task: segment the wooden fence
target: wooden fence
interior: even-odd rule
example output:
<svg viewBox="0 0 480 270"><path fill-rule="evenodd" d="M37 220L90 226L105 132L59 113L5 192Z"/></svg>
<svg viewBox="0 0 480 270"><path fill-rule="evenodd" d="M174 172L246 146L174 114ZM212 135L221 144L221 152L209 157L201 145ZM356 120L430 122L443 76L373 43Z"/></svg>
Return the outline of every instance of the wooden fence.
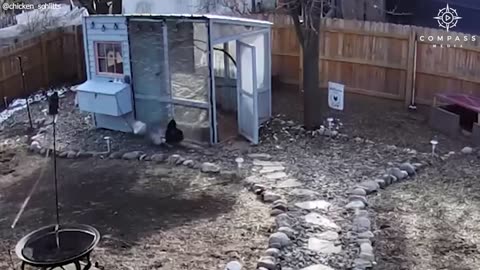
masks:
<svg viewBox="0 0 480 270"><path fill-rule="evenodd" d="M463 42L464 37L470 38L473 36L434 29L375 22L353 21L329 18L323 20L320 36L320 72L321 88L325 88L328 81L338 82L346 85L346 91L356 93L405 101L407 105L415 97L415 103L424 104L431 104L434 94L441 92L459 92L480 96L480 36L474 41ZM291 20L287 15L259 15L255 18L270 20L274 23L272 33L272 75L276 75L282 82L302 85L302 53ZM433 42L428 42L428 36L446 36L461 36L462 42L451 41L450 45L456 44L457 48L433 48ZM458 47L461 43L463 47Z"/></svg>
<svg viewBox="0 0 480 270"><path fill-rule="evenodd" d="M10 101L15 98L24 97L40 89L46 89L51 87L68 83L75 83L85 80L85 69L83 47L82 28L79 26L58 29L30 39L19 42L12 46L0 49L0 97L5 97ZM18 56L22 58L23 66L25 77L25 90L23 88Z"/></svg>

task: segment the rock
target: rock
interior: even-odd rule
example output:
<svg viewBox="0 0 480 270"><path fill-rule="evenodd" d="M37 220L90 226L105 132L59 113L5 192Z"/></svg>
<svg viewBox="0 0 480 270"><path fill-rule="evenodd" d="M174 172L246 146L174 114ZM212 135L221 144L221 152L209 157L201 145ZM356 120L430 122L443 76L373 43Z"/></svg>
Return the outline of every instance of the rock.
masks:
<svg viewBox="0 0 480 270"><path fill-rule="evenodd" d="M253 184L251 190L254 191L258 189L262 189L260 190L264 191L266 190L266 186L265 186L261 184L255 183L257 184Z"/></svg>
<svg viewBox="0 0 480 270"><path fill-rule="evenodd" d="M164 154L154 154L151 156L151 160L158 163L160 162L164 162L167 158L168 157Z"/></svg>
<svg viewBox="0 0 480 270"><path fill-rule="evenodd" d="M355 216L358 217L363 217L368 218L369 216L369 214L367 210L357 209L355 211Z"/></svg>
<svg viewBox="0 0 480 270"><path fill-rule="evenodd" d="M194 166L194 161L192 160L186 160L184 161L183 161L182 165L190 168Z"/></svg>
<svg viewBox="0 0 480 270"><path fill-rule="evenodd" d="M326 211L330 208L331 204L331 203L328 202L323 200L317 200L313 201L308 201L296 203L295 206L302 209L307 210L313 210L317 209Z"/></svg>
<svg viewBox="0 0 480 270"><path fill-rule="evenodd" d="M270 213L271 216L277 216L285 212L286 211L284 211L280 209L272 209Z"/></svg>
<svg viewBox="0 0 480 270"><path fill-rule="evenodd" d="M270 180L274 180L281 179L287 177L287 174L284 172L275 172L271 173L264 175L265 178Z"/></svg>
<svg viewBox="0 0 480 270"><path fill-rule="evenodd" d="M464 147L461 151L462 154L464 154L468 155L473 153L473 148L469 147Z"/></svg>
<svg viewBox="0 0 480 270"><path fill-rule="evenodd" d="M275 223L277 228L286 227L292 227L293 221L293 219L285 213L284 213L275 217Z"/></svg>
<svg viewBox="0 0 480 270"><path fill-rule="evenodd" d="M257 263L257 269L264 268L270 270L276 270L276 261L274 257L270 256L262 256Z"/></svg>
<svg viewBox="0 0 480 270"><path fill-rule="evenodd" d="M319 253L330 255L328 254L333 254L340 253L342 249L341 250L341 246L337 246L331 241L318 239L313 237L308 239L308 249L317 252L321 252Z"/></svg>
<svg viewBox="0 0 480 270"><path fill-rule="evenodd" d="M174 155L169 156L166 161L167 161L168 164L172 165L176 164L178 160L182 158L181 156L177 154L172 154Z"/></svg>
<svg viewBox="0 0 480 270"><path fill-rule="evenodd" d="M355 188L355 189L348 191L347 194L352 195L366 196L367 194L365 190L366 189L360 188Z"/></svg>
<svg viewBox="0 0 480 270"><path fill-rule="evenodd" d="M373 252L373 248L370 243L362 243L360 246L360 253L359 258L362 259L373 261L375 260L375 257Z"/></svg>
<svg viewBox="0 0 480 270"><path fill-rule="evenodd" d="M281 196L277 194L270 191L265 191L263 194L263 201L267 203L271 203L277 200L281 199Z"/></svg>
<svg viewBox="0 0 480 270"><path fill-rule="evenodd" d="M185 160L183 157L179 157L175 163L175 165L177 165L178 166L183 164Z"/></svg>
<svg viewBox="0 0 480 270"><path fill-rule="evenodd" d="M386 186L388 186L395 182L394 180L396 180L396 179L393 175L389 174L384 174L382 177L382 178L384 181Z"/></svg>
<svg viewBox="0 0 480 270"><path fill-rule="evenodd" d="M377 182L373 181L364 181L359 184L358 187L364 189L366 191L367 195L377 191L380 188Z"/></svg>
<svg viewBox="0 0 480 270"><path fill-rule="evenodd" d="M374 234L370 231L366 231L358 234L358 238L374 238Z"/></svg>
<svg viewBox="0 0 480 270"><path fill-rule="evenodd" d="M87 152L79 151L77 154L77 158L83 158L92 157L93 155L93 153L91 152Z"/></svg>
<svg viewBox="0 0 480 270"><path fill-rule="evenodd" d="M146 154L142 154L141 156L140 154L139 160L142 161L147 160L145 159L149 156Z"/></svg>
<svg viewBox="0 0 480 270"><path fill-rule="evenodd" d="M305 268L300 269L302 270L336 270L328 266L321 264L315 264L317 265L312 265Z"/></svg>
<svg viewBox="0 0 480 270"><path fill-rule="evenodd" d="M267 174L276 172L280 172L285 170L285 167L281 166L269 166L271 167L266 167L262 168L259 172L261 174Z"/></svg>
<svg viewBox="0 0 480 270"><path fill-rule="evenodd" d="M416 174L415 168L412 164L408 163L404 163L399 166L399 169L407 172L408 174L408 175L412 176Z"/></svg>
<svg viewBox="0 0 480 270"><path fill-rule="evenodd" d="M57 157L64 158L67 156L67 152L63 151L64 152L59 152L57 155Z"/></svg>
<svg viewBox="0 0 480 270"><path fill-rule="evenodd" d="M337 232L333 231L327 231L317 234L315 234L314 237L321 240L331 241L333 242L338 240L339 238L339 234Z"/></svg>
<svg viewBox="0 0 480 270"><path fill-rule="evenodd" d="M263 161L256 159L253 161L253 165L255 166L270 167L274 167L283 166L283 163L281 162L267 161Z"/></svg>
<svg viewBox="0 0 480 270"><path fill-rule="evenodd" d="M382 189L386 188L387 184L386 186L385 180L381 179L375 179L374 181L379 185L381 189Z"/></svg>
<svg viewBox="0 0 480 270"><path fill-rule="evenodd" d="M305 216L305 222L308 223L319 226L324 228L329 229L336 231L340 231L341 229L336 223L329 219L317 213L310 213Z"/></svg>
<svg viewBox="0 0 480 270"><path fill-rule="evenodd" d="M248 154L248 157L252 159L264 160L268 160L271 159L271 155L270 154L262 153L251 153L253 154Z"/></svg>
<svg viewBox="0 0 480 270"><path fill-rule="evenodd" d="M274 201L272 205L272 209L277 209L281 210L285 212L288 211L288 206L286 202L286 201L279 199L281 200L278 200Z"/></svg>
<svg viewBox="0 0 480 270"><path fill-rule="evenodd" d="M348 203L345 207L347 209L355 210L356 209L364 209L366 207L364 203L362 201L354 200L356 201L352 201Z"/></svg>
<svg viewBox="0 0 480 270"><path fill-rule="evenodd" d="M34 124L38 127L44 125L46 121L46 119L44 118L39 118L34 120Z"/></svg>
<svg viewBox="0 0 480 270"><path fill-rule="evenodd" d="M288 246L291 244L291 240L290 239L285 233L281 232L274 232L269 238L269 245L267 245L271 248L275 248L280 249L284 247Z"/></svg>
<svg viewBox="0 0 480 270"><path fill-rule="evenodd" d="M390 174L396 177L397 180L401 180L405 179L408 175L408 172L405 176L405 173L401 170L398 168L394 168L390 170Z"/></svg>
<svg viewBox="0 0 480 270"><path fill-rule="evenodd" d="M38 153L41 149L40 143L36 141L32 141L32 142L29 147L29 150L35 153Z"/></svg>
<svg viewBox="0 0 480 270"><path fill-rule="evenodd" d="M139 151L131 151L133 152L128 152L122 155L122 159L127 160L138 160L141 154L141 152Z"/></svg>
<svg viewBox="0 0 480 270"><path fill-rule="evenodd" d="M316 197L320 196L318 192L307 189L294 189L288 193L292 196L301 197L307 197L305 198L312 197Z"/></svg>
<svg viewBox="0 0 480 270"><path fill-rule="evenodd" d="M358 258L354 260L354 265L355 267L359 267L361 269L369 268L373 266L372 261L367 260L359 258Z"/></svg>
<svg viewBox="0 0 480 270"><path fill-rule="evenodd" d="M109 158L112 159L121 159L122 157L122 153L120 152L112 152L114 153L110 153Z"/></svg>
<svg viewBox="0 0 480 270"><path fill-rule="evenodd" d="M366 196L352 195L349 196L349 200L350 202L355 201L360 201L364 203L366 205L368 205L368 202Z"/></svg>
<svg viewBox="0 0 480 270"><path fill-rule="evenodd" d="M373 253L373 247L369 244L364 244L360 245L360 251L361 253L366 252Z"/></svg>
<svg viewBox="0 0 480 270"><path fill-rule="evenodd" d="M219 173L221 169L220 166L217 165L212 163L206 162L201 165L201 171L204 173Z"/></svg>
<svg viewBox="0 0 480 270"><path fill-rule="evenodd" d="M280 250L276 248L269 248L265 251L265 255L272 257L277 258L280 256Z"/></svg>
<svg viewBox="0 0 480 270"><path fill-rule="evenodd" d="M279 227L277 231L280 232L284 233L291 239L295 239L295 235L298 233L296 231L289 227Z"/></svg>
<svg viewBox="0 0 480 270"><path fill-rule="evenodd" d="M240 262L236 261L232 261L228 263L227 264L224 269L225 270L241 270L243 266L242 265Z"/></svg>
<svg viewBox="0 0 480 270"><path fill-rule="evenodd" d="M276 188L293 188L302 186L303 184L296 179L291 178L293 179L288 179L281 181L278 185L277 183Z"/></svg>
<svg viewBox="0 0 480 270"><path fill-rule="evenodd" d="M39 154L43 156L46 155L47 149L45 148L40 148L39 153Z"/></svg>
<svg viewBox="0 0 480 270"><path fill-rule="evenodd" d="M363 139L359 137L355 137L354 140L354 142L359 143L361 143L365 141Z"/></svg>
<svg viewBox="0 0 480 270"><path fill-rule="evenodd" d="M365 217L355 217L353 221L353 225L354 231L356 231L358 233L366 232L371 230L371 223L369 219Z"/></svg>
<svg viewBox="0 0 480 270"><path fill-rule="evenodd" d="M73 159L77 157L77 153L74 151L68 151L66 157L66 158L71 159Z"/></svg>
<svg viewBox="0 0 480 270"><path fill-rule="evenodd" d="M357 238L356 243L359 245L366 243L371 245L371 243L370 239L364 238Z"/></svg>

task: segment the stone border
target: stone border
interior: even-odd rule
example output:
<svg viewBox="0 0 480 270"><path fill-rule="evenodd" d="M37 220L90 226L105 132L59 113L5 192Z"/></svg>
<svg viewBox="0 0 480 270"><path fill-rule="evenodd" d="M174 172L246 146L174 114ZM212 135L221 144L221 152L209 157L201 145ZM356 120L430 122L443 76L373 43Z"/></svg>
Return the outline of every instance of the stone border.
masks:
<svg viewBox="0 0 480 270"><path fill-rule="evenodd" d="M368 205L367 196L387 187L393 183L415 177L418 170L419 170L428 165L421 163L410 164L408 161L396 167L389 169L381 178L373 180L361 182L351 190L347 191L347 195L349 199L349 203L344 207L347 209L354 212L353 224L351 233L357 237L352 237L353 243L357 245L359 249L359 253L353 264L353 270L363 270L371 268L376 264L373 249L372 240L375 236L371 230L371 225L372 223L367 210L365 210Z"/></svg>
<svg viewBox="0 0 480 270"><path fill-rule="evenodd" d="M174 166L183 166L194 169L198 169L203 173L219 173L222 171L220 166L216 164L207 162L201 163L185 158L180 155L176 154L169 155L161 153L150 155L145 154L141 151L119 152L110 152L79 151L70 150L66 151L57 151L57 157L65 159L71 159L90 158L126 160L133 161L131 160L142 161L149 161L157 163L165 163ZM44 157L50 156L53 152L53 148L45 148L40 145L40 143L33 141L28 148L29 151L33 153L38 154Z"/></svg>

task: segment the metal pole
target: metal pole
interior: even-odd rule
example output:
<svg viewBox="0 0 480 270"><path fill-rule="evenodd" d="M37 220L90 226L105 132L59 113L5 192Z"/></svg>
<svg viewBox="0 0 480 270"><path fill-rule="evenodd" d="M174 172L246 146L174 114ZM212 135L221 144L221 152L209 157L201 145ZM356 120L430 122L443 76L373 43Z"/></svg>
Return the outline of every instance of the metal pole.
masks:
<svg viewBox="0 0 480 270"><path fill-rule="evenodd" d="M22 82L22 86L24 94L26 92L25 85L25 74L23 68L22 60L21 56L18 56L19 65L21 74ZM26 99L26 103L28 116L30 128L33 129L32 117L31 116L30 106L28 100L29 94Z"/></svg>
<svg viewBox="0 0 480 270"><path fill-rule="evenodd" d="M56 218L57 226L59 226L60 222L59 216L59 212L58 193L57 176L56 147L56 127L57 115L54 115L53 118L53 163L55 191L55 195L56 213Z"/></svg>

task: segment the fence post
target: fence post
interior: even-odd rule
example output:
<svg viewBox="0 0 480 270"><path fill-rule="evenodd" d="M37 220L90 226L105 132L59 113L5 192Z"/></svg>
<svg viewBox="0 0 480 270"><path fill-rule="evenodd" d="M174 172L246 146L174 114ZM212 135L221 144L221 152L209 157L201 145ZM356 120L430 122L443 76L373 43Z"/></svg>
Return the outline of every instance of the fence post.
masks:
<svg viewBox="0 0 480 270"><path fill-rule="evenodd" d="M415 86L414 77L415 67L414 69L415 63L416 37L416 33L413 27L410 27L410 33L408 41L408 52L406 76L406 85L404 97L404 102L406 107L407 107L412 104L411 103L413 93L413 89Z"/></svg>
<svg viewBox="0 0 480 270"><path fill-rule="evenodd" d="M299 92L303 91L303 51L302 44L300 44L299 47L299 56L298 54L299 60L299 77L298 81L299 87Z"/></svg>
<svg viewBox="0 0 480 270"><path fill-rule="evenodd" d="M49 72L48 55L47 46L48 41L46 37L42 35L40 39L42 56L42 61L44 76L44 83L45 87L48 87L50 84Z"/></svg>
<svg viewBox="0 0 480 270"><path fill-rule="evenodd" d="M76 70L78 82L83 80L82 71L82 63L83 59L81 58L82 54L81 53L80 39L79 35L80 36L79 32L80 32L82 28L80 26L76 26L78 27L75 27L75 59L77 64L76 66Z"/></svg>

